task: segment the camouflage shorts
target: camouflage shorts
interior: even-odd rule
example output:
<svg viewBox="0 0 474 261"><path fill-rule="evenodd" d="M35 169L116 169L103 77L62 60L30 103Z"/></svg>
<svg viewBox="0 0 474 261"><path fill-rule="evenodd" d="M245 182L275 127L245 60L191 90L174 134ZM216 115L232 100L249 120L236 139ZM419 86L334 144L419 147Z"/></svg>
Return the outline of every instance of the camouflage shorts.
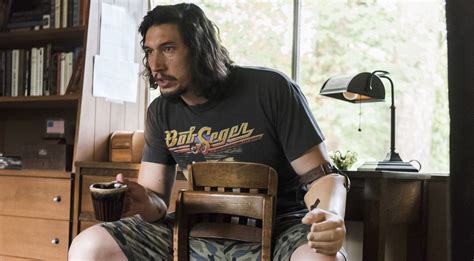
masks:
<svg viewBox="0 0 474 261"><path fill-rule="evenodd" d="M173 234L172 232L174 217L171 215L166 217L164 221L155 223L148 223L137 217L126 218L119 221L106 223L101 224L113 237L129 260L172 260L172 241ZM190 260L222 260L251 261L260 260L261 245L257 243L247 243L238 241L226 240L210 240L202 238L190 238ZM307 243L306 237L309 230L309 226L302 224L301 219L305 212L300 211L286 215L277 217L276 221L273 260L289 260L293 252L300 246ZM340 249L343 256L347 256L344 249Z"/></svg>

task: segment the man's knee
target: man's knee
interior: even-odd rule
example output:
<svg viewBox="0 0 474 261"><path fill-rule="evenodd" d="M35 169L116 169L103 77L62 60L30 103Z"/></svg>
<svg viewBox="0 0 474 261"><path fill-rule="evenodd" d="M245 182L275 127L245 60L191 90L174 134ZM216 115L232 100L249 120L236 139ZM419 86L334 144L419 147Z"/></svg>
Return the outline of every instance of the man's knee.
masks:
<svg viewBox="0 0 474 261"><path fill-rule="evenodd" d="M68 256L70 261L79 260L104 260L103 257L114 257L113 261L114 260L127 260L115 241L106 230L102 227L96 225L87 229L74 238L74 239L69 250Z"/></svg>
<svg viewBox="0 0 474 261"><path fill-rule="evenodd" d="M338 254L334 256L329 256L317 253L312 250L309 246L305 244L297 248L293 253L290 260L297 260L295 261L302 260L308 260L329 261L344 261L346 260L344 256L340 253L336 253Z"/></svg>

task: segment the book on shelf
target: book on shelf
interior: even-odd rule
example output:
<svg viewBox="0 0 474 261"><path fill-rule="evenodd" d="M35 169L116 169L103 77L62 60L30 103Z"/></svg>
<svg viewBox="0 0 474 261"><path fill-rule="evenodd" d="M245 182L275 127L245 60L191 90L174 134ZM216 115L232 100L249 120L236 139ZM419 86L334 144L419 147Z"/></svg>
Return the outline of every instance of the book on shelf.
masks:
<svg viewBox="0 0 474 261"><path fill-rule="evenodd" d="M61 52L59 56L60 57L58 69L59 74L60 78L59 85L59 92L57 92L61 95L63 95L65 94L66 84L65 85L66 77L66 53L62 52Z"/></svg>
<svg viewBox="0 0 474 261"><path fill-rule="evenodd" d="M79 11L80 15L79 19L80 21L80 25L86 25L88 17L87 11L88 9L88 1L80 0L79 1Z"/></svg>
<svg viewBox="0 0 474 261"><path fill-rule="evenodd" d="M43 95L47 95L45 96L51 95L51 91L49 82L51 77L51 56L52 46L51 44L47 44L44 49L43 76L44 74L42 86L43 84Z"/></svg>
<svg viewBox="0 0 474 261"><path fill-rule="evenodd" d="M50 27L52 28L56 28L55 25L55 0L50 0L50 8L49 12L50 16Z"/></svg>
<svg viewBox="0 0 474 261"><path fill-rule="evenodd" d="M36 26L43 26L45 21L43 19L43 14L48 14L50 9L49 4L49 0L14 0L11 5L10 12L8 15L8 21L6 25L6 29L27 28L33 28Z"/></svg>
<svg viewBox="0 0 474 261"><path fill-rule="evenodd" d="M85 17L85 0L0 0L0 31L3 29L14 31L21 29L31 30L37 27L45 29L50 28L64 28L76 26L84 24L81 20L83 15Z"/></svg>
<svg viewBox="0 0 474 261"><path fill-rule="evenodd" d="M73 25L73 12L74 14L73 9L74 8L73 1L71 0L65 0L68 1L67 10L67 18L68 16L67 23L67 27L72 27Z"/></svg>
<svg viewBox="0 0 474 261"><path fill-rule="evenodd" d="M18 81L19 75L18 76L19 67L18 69L19 63L19 51L18 49L14 49L13 51L12 49L12 54L11 73L11 96L13 97L18 96Z"/></svg>
<svg viewBox="0 0 474 261"><path fill-rule="evenodd" d="M74 26L78 26L81 24L80 21L80 0L71 0L73 1L72 8L72 13L73 11L71 18L72 16L72 25Z"/></svg>
<svg viewBox="0 0 474 261"><path fill-rule="evenodd" d="M38 52L37 71L37 75L36 82L37 90L36 94L40 96L44 95L43 90L43 82L44 76L43 72L44 66L44 47L40 47L39 49L38 47Z"/></svg>
<svg viewBox="0 0 474 261"><path fill-rule="evenodd" d="M25 80L26 80L25 74L26 66L26 55L27 51L24 49L19 49L18 57L19 55L18 64L18 89L17 96L25 96L25 92L26 84Z"/></svg>
<svg viewBox="0 0 474 261"><path fill-rule="evenodd" d="M59 95L58 89L59 83L59 66L59 62L60 56L58 52L54 52L56 53L51 53L50 62L51 63L49 69L48 78L49 76L49 89L50 95Z"/></svg>
<svg viewBox="0 0 474 261"><path fill-rule="evenodd" d="M5 51L1 50L0 51L0 96L4 96L4 91L6 84L5 82L6 66L5 62L6 58L5 54L6 55Z"/></svg>
<svg viewBox="0 0 474 261"><path fill-rule="evenodd" d="M79 26L80 24L80 0L64 0L68 2L67 5L68 10L67 19L67 23L68 27Z"/></svg>
<svg viewBox="0 0 474 261"><path fill-rule="evenodd" d="M62 0L61 5L61 27L64 28L68 27L68 1L70 0Z"/></svg>
<svg viewBox="0 0 474 261"><path fill-rule="evenodd" d="M21 49L13 49L12 52L12 61L11 68L12 66L11 73L12 73L11 78L11 93L10 93L12 97L19 96L24 96L25 84L25 64L26 54L25 50Z"/></svg>
<svg viewBox="0 0 474 261"><path fill-rule="evenodd" d="M5 65L5 85L3 91L3 95L6 96L11 96L11 84L12 66L11 68L12 60L12 50L6 50Z"/></svg>
<svg viewBox="0 0 474 261"><path fill-rule="evenodd" d="M66 94L67 88L71 78L73 67L73 52L67 52L65 58L66 67L65 70L65 89L63 94L62 95Z"/></svg>
<svg viewBox="0 0 474 261"><path fill-rule="evenodd" d="M0 31L3 31L6 24L7 24L10 13L11 7L13 0L1 0L0 3Z"/></svg>
<svg viewBox="0 0 474 261"><path fill-rule="evenodd" d="M66 94L70 94L78 92L81 88L80 84L81 82L82 72L81 68L83 67L84 61L84 55L82 51L77 51L79 52L75 52L76 59L75 57L74 62L73 69L72 73L68 86L66 90Z"/></svg>
<svg viewBox="0 0 474 261"><path fill-rule="evenodd" d="M24 91L23 89L24 96L30 96L30 77L31 71L30 73L31 65L31 50L25 50L25 57L24 64L25 70L23 74L24 78Z"/></svg>
<svg viewBox="0 0 474 261"><path fill-rule="evenodd" d="M42 10L36 10L32 11L18 12L11 13L9 18L8 21L10 23L23 22L27 21L31 21L35 20L38 21L42 20L42 15L43 17L44 11Z"/></svg>
<svg viewBox="0 0 474 261"><path fill-rule="evenodd" d="M54 28L61 28L61 1L63 0L51 0L54 1L54 18L55 16L54 24ZM50 3L53 4L53 2Z"/></svg>
<svg viewBox="0 0 474 261"><path fill-rule="evenodd" d="M36 86L37 78L37 74L38 68L37 70L38 62L38 48L33 47L32 49L31 47L30 66L30 89L29 94L30 96L34 96L38 95L37 92L37 84Z"/></svg>
<svg viewBox="0 0 474 261"><path fill-rule="evenodd" d="M43 26L43 20L41 19L42 20L28 21L11 23L7 24L6 28L10 30L14 29L25 28L33 28L37 26Z"/></svg>
<svg viewBox="0 0 474 261"><path fill-rule="evenodd" d="M71 78L73 66L73 52L61 52L60 55L60 65L58 71L60 74L60 83L59 94L61 95L65 95L69 82Z"/></svg>

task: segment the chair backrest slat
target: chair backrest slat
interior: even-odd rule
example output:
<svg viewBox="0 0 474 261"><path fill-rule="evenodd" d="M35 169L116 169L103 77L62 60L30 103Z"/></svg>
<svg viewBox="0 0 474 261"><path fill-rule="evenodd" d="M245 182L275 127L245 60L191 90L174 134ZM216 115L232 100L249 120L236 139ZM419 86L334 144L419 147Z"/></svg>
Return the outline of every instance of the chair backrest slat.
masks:
<svg viewBox="0 0 474 261"><path fill-rule="evenodd" d="M243 192L248 189L249 193L260 194L266 194L276 196L277 192L277 188L276 184L277 180L277 175L275 170L267 165L255 163L231 162L195 162L188 168L190 188L194 190L203 190L207 191L205 187L218 187L218 191L224 191L219 188L237 188Z"/></svg>
<svg viewBox="0 0 474 261"><path fill-rule="evenodd" d="M264 209L263 203L263 199L261 196L236 193L205 192L195 191L189 191L184 194L182 200L188 207L182 211L186 214L215 213L221 214L238 215L244 215L253 218L262 218ZM245 212L241 211L245 209Z"/></svg>

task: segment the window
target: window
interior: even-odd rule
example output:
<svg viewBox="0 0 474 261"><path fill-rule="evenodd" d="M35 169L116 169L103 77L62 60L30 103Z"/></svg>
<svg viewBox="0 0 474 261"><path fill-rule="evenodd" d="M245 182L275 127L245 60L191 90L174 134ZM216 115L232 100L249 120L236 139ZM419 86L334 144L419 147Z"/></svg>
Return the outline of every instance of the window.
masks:
<svg viewBox="0 0 474 261"><path fill-rule="evenodd" d="M404 161L416 159L421 162L424 171L435 170L447 171L449 167L448 141L449 121L447 95L447 74L446 27L443 1L438 0L424 1L393 0L389 1L357 1L305 1L302 8L301 71L301 85L307 96L318 120L327 137L328 147L333 150L352 150L358 152L360 160L382 160L390 148L390 100L389 83L385 82L387 90L386 102L358 105L342 102L317 95L324 81L331 76L342 74L349 74L380 69L391 72L390 78L394 81L396 114L396 148ZM357 132L360 119L362 131ZM357 117L360 109L362 113L361 118Z"/></svg>
<svg viewBox="0 0 474 261"><path fill-rule="evenodd" d="M318 95L322 85L330 76L352 74L364 71L383 70L389 71L395 90L396 122L396 149L404 161L415 159L421 162L424 171L449 172L449 122L447 90L447 56L444 0L358 0L308 1L301 3L300 52L300 85L308 100L321 128L325 134L329 150L343 152L350 150L358 153L359 161L354 167L368 160L375 161L383 160L390 147L390 98L389 83L385 81L387 102L358 105L343 102ZM264 1L251 0L243 1L209 1L201 0L193 2L200 6L219 28L223 43L228 49L232 58L237 64L273 67L291 76L293 24L293 1L282 0ZM151 5L175 3L179 1L157 1ZM358 132L360 123L362 131Z"/></svg>

